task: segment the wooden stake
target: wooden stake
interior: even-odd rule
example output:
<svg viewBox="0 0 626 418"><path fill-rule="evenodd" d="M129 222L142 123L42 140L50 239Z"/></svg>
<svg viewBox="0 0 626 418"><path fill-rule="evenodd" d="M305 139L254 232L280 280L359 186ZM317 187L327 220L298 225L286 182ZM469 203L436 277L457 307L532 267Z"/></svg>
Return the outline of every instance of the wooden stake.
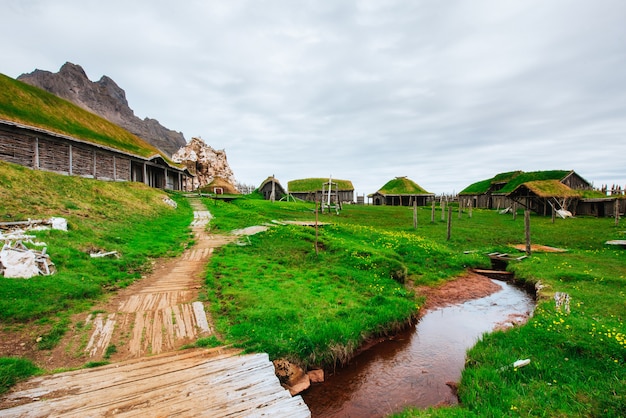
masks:
<svg viewBox="0 0 626 418"><path fill-rule="evenodd" d="M417 229L418 222L417 215L417 201L415 200L413 200L413 225L414 229Z"/></svg>
<svg viewBox="0 0 626 418"><path fill-rule="evenodd" d="M615 222L615 226L619 226L619 200L617 197L614 202L614 210Z"/></svg>
<svg viewBox="0 0 626 418"><path fill-rule="evenodd" d="M435 199L432 200L431 217L431 223L434 223L435 221Z"/></svg>
<svg viewBox="0 0 626 418"><path fill-rule="evenodd" d="M452 210L451 206L448 206L447 226L447 238L448 242L450 240L451 232L451 226Z"/></svg>
<svg viewBox="0 0 626 418"><path fill-rule="evenodd" d="M316 255L317 257L319 252L318 249L318 203L316 198L315 205L315 249Z"/></svg>
<svg viewBox="0 0 626 418"><path fill-rule="evenodd" d="M440 203L442 213L441 214L441 220L444 221L445 219L445 202L442 196Z"/></svg>
<svg viewBox="0 0 626 418"><path fill-rule="evenodd" d="M525 239L526 255L529 256L531 255L531 243L530 222L530 210L526 208L524 212L525 235Z"/></svg>

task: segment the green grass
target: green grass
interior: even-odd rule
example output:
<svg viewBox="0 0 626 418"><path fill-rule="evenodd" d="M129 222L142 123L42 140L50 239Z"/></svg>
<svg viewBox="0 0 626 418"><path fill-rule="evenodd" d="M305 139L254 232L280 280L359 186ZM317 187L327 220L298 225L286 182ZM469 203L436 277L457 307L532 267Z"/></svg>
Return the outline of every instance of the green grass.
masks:
<svg viewBox="0 0 626 418"><path fill-rule="evenodd" d="M70 325L70 316L74 313L88 310L93 303L108 292L127 286L150 270L150 260L159 257L180 255L190 238L189 226L192 212L187 200L176 194L171 194L136 183L105 182L32 170L16 165L0 162L0 222L33 219L44 219L54 216L67 218L68 231L47 230L35 232L36 240L47 243L47 251L58 272L50 276L37 276L27 280L0 278L0 322L4 331L27 329L36 337L38 350L48 350L56 346ZM118 251L120 257L90 258L89 251ZM162 201L165 196L177 200L178 208L174 209Z"/></svg>
<svg viewBox="0 0 626 418"><path fill-rule="evenodd" d="M25 359L0 357L0 394L4 393L12 386L18 382L31 376L41 373L42 371L30 361Z"/></svg>
<svg viewBox="0 0 626 418"><path fill-rule="evenodd" d="M395 332L413 319L423 299L411 291L413 285L436 285L472 267L489 267L488 252L519 253L510 245L524 243L523 216L499 215L496 211L474 210L472 219L465 211L460 218L454 206L451 239L446 240L446 225L438 208L432 223L430 208L418 208L418 228L413 228L413 208L346 205L339 215L319 214L319 221L330 224L314 228L279 224L272 221L315 220L313 203L268 202L255 197L231 201L205 200L213 215L210 230L218 233L265 223L275 226L242 242L248 245L228 245L215 252L207 269L206 294L219 337L198 341L196 345L235 344L247 350L268 352L272 358L285 357L306 366L331 365L344 362L369 338ZM532 215L531 222L532 242L565 249L565 253L534 253L530 258L508 265L519 280L543 284L537 312L526 326L484 336L469 352L459 389L460 407L405 411L401 416L623 416L626 391L625 291L626 271L625 250L603 244L610 239L623 239L626 227L615 226L612 218L551 219ZM0 281L0 313L4 328L32 326L43 330L41 342L53 341L62 332L72 311L88 310L91 303L107 291L126 286L146 271L147 262L154 256L177 255L189 242L191 210L185 200L173 195L180 205L177 211L162 203L163 192L132 183L107 183L34 171L0 163L0 219L13 220L51 216L66 216L71 229L67 232L53 231L38 233L38 240L45 241L59 272L50 278ZM552 297L555 292L567 292L571 298L571 313L557 312ZM88 249L119 250L120 259L90 259ZM501 367L523 358L532 359L529 366L515 370ZM13 380L37 371L26 368L26 372L2 371Z"/></svg>
<svg viewBox="0 0 626 418"><path fill-rule="evenodd" d="M426 190L411 180L405 177L398 177L391 180L384 185L378 192L384 194L404 194L408 195L423 194L430 194Z"/></svg>
<svg viewBox="0 0 626 418"><path fill-rule="evenodd" d="M313 227L277 226L250 239L250 246L228 246L214 255L207 277L208 290L218 328L227 341L251 350L260 350L298 361L306 366L342 362L366 338L392 331L412 317L421 300L400 283L437 284L454 276L470 266L489 266L487 253L495 251L522 254L511 245L524 243L523 216L499 215L496 211L474 210L472 219L465 211L459 220L456 206L453 211L451 240L446 241L446 225L438 209L432 224L430 208L418 208L418 228L413 230L411 208L349 205L338 215L320 215L319 220L333 225L318 228L319 255L315 255L315 235ZM535 215L531 217L531 242L566 249L565 253L535 253L529 258L509 266L519 280L543 285L537 312L526 326L486 335L469 353L459 390L461 405L456 407L406 411L397 416L623 416L626 390L626 311L625 298L626 266L624 249L604 245L604 241L623 237L624 227L615 227L613 218L576 218L556 221ZM214 230L226 230L279 220L312 220L315 216L311 205L243 199L229 203L208 203L216 217L212 223ZM552 297L556 291L571 295L571 313L557 312ZM530 357L531 363L526 368L500 370L503 366Z"/></svg>
<svg viewBox="0 0 626 418"><path fill-rule="evenodd" d="M0 285L0 319L3 323L22 322L43 318L47 320L74 308L83 309L85 301L92 301L107 291L126 286L146 272L151 258L180 254L184 248L181 243L188 239L191 210L187 202L174 194L170 196L178 201L179 209L173 209L161 200L167 194L138 183L105 182L36 171L5 163L0 163L0 178L4 186L0 190L0 220L8 221L46 218L52 216L65 217L68 222L68 231L41 231L36 234L37 240L47 243L47 252L57 267L57 275L41 276L28 280L1 280ZM89 251L118 251L121 257L90 258Z"/></svg>
<svg viewBox="0 0 626 418"><path fill-rule="evenodd" d="M322 190L323 184L328 182L328 178L308 178L304 179L293 180L288 182L288 186L289 192L311 192L318 191ZM337 183L338 190L354 190L354 187L351 181L347 180L336 179L332 179L332 183Z"/></svg>

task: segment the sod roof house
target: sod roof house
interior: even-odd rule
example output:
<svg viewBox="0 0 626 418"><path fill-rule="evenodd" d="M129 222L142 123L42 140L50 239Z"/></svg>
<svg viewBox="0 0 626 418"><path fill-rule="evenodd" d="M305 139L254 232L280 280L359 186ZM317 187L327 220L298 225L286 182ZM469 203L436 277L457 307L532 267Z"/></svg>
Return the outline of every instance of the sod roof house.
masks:
<svg viewBox="0 0 626 418"><path fill-rule="evenodd" d="M163 155L157 154L146 157L112 147L34 127L0 119L0 160L25 166L37 170L42 170L103 180L118 181L132 181L141 182L156 188L176 190L185 190L187 184L191 178L191 174L184 168L169 162Z"/></svg>
<svg viewBox="0 0 626 418"><path fill-rule="evenodd" d="M552 208L555 204L558 209L575 207L579 200L583 198L583 191L592 191L592 185L572 170L568 171L562 170L528 172L516 171L499 174L490 179L483 180L472 184L459 193L459 198L461 202L471 201L472 206L480 208L506 208L518 203L540 214L547 214L552 212Z"/></svg>
<svg viewBox="0 0 626 418"><path fill-rule="evenodd" d="M174 163L160 151L137 136L118 126L65 100L36 87L31 86L0 74L0 156L0 160L18 164L31 168L105 180L142 182L152 187L180 190L185 188L191 175L184 167Z"/></svg>
<svg viewBox="0 0 626 418"><path fill-rule="evenodd" d="M414 202L419 206L425 206L434 198L434 194L428 192L416 183L406 177L398 177L388 182L380 189L376 192L368 196L372 201L374 205L407 206L413 206Z"/></svg>
<svg viewBox="0 0 626 418"><path fill-rule="evenodd" d="M280 183L274 176L270 176L260 184L258 190L263 196L265 200L279 200L287 194L286 192Z"/></svg>
<svg viewBox="0 0 626 418"><path fill-rule="evenodd" d="M329 182L329 178L309 178L305 179L293 180L288 182L288 193L298 199L309 201L321 201L323 188L328 189L327 183ZM332 188L333 194L336 190L336 198L338 203L354 202L354 187L351 181L347 180L334 179L330 179L333 183Z"/></svg>

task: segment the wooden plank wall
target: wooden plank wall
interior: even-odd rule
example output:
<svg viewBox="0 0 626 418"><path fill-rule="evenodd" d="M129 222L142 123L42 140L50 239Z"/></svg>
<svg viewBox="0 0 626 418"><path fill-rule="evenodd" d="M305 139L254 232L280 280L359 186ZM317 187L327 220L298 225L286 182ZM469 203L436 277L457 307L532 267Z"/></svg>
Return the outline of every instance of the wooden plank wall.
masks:
<svg viewBox="0 0 626 418"><path fill-rule="evenodd" d="M34 138L16 133L12 133L1 130L0 133L0 159L9 162L25 166L30 168L34 168Z"/></svg>
<svg viewBox="0 0 626 418"><path fill-rule="evenodd" d="M135 179L131 170L132 157L119 153L102 149L83 143L47 135L39 132L29 131L23 128L1 124L0 129L0 160L25 166L31 168L91 178L120 181L130 181ZM148 178L150 186L162 188L166 186L165 169L159 166L152 167L148 162ZM174 189L181 189L183 181L178 171L168 169L167 185ZM138 162L136 180L142 181L143 177L140 173L143 169L143 162Z"/></svg>

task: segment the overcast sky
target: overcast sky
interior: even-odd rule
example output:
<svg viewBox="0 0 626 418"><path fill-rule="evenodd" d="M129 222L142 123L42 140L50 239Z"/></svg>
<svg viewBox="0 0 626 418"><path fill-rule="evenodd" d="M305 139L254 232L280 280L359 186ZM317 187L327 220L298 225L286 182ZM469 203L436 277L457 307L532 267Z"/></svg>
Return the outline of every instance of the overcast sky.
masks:
<svg viewBox="0 0 626 418"><path fill-rule="evenodd" d="M92 82L109 75L126 93L127 100L137 116L158 119L165 127L182 132L187 140L199 136L216 149L225 149L237 181L257 186L273 173L285 187L290 179L330 176L353 181L357 194L372 194L395 176L407 176L432 193L456 193L469 184L508 170L574 170L597 187L604 183L626 185L626 0L370 0L364 1L330 0L225 0L169 1L161 0L0 0L2 13L0 73L13 77L38 69L56 72L68 61L83 67Z"/></svg>

